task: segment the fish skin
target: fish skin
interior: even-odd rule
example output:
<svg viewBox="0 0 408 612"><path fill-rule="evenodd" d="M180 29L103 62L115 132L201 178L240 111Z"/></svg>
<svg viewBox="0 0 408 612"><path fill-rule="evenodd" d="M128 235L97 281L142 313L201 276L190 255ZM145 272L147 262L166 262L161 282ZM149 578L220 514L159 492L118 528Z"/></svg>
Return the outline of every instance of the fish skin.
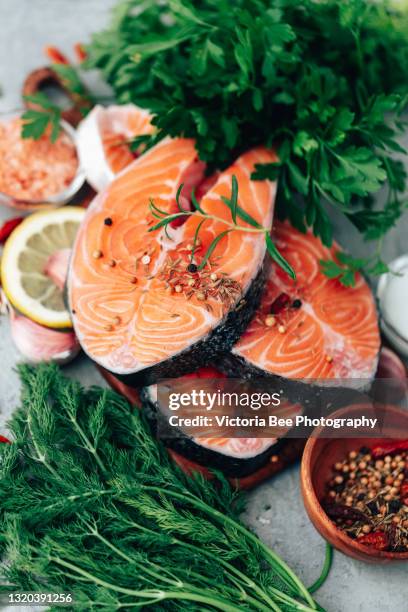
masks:
<svg viewBox="0 0 408 612"><path fill-rule="evenodd" d="M76 240L70 267L68 287L70 310L75 310L74 327L83 348L98 364L114 373L127 384L139 386L153 383L159 378L180 376L212 361L222 352L231 348L247 325L259 301L264 281L263 264L266 252L263 234L233 232L224 237L216 249L221 262L215 268L241 284L242 295L226 309L220 299L210 298L205 302L212 307L212 315L205 314L203 305L194 297L188 303L184 296L165 295L158 273L162 249L165 255L176 253L181 240L191 243L198 221L196 217L190 216L182 227L174 229L176 241L159 249L158 232L148 233L148 201L151 196L158 207L170 212L175 210L175 196L180 183L189 183L189 175L197 173L197 185L204 170L198 163L193 141L186 139L165 139L124 169L105 191L100 193L91 205ZM229 208L221 205L220 196L230 196L232 174L237 175L240 186L239 199L242 207L247 209L260 223L271 224L276 185L268 181L252 182L249 177L256 163L277 160L273 152L260 147L244 154L228 169L219 176L215 184L200 202L207 212L230 218ZM138 283L132 288L129 280L135 273L136 247L153 248L151 280ZM219 221L206 222L203 240L205 246L226 227ZM181 325L170 317L176 306L184 318ZM109 323L115 310L122 323L114 329ZM105 256L117 262L113 270L106 269ZM103 220L108 216L113 219L113 224L107 231ZM99 251L105 255L98 261L92 260L92 254ZM193 318L194 326L184 325L189 316ZM140 234L147 238L141 242Z"/></svg>
<svg viewBox="0 0 408 612"><path fill-rule="evenodd" d="M239 478L249 476L264 466L268 463L272 455L278 455L292 441L285 439L279 439L261 453L250 458L239 458L222 454L208 447L202 446L186 435L178 429L178 436L162 439L162 442L169 448L192 461L209 468L221 470L226 477ZM161 425L165 426L166 420L158 408L157 402L153 402L150 398L147 387L141 390L141 397L143 404L143 413L150 425L154 434Z"/></svg>

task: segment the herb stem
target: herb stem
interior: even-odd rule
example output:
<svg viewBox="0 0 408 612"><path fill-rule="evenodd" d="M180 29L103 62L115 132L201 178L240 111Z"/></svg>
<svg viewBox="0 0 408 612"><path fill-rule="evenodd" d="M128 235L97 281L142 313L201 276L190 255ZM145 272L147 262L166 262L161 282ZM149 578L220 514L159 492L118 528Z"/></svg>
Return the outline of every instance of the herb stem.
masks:
<svg viewBox="0 0 408 612"><path fill-rule="evenodd" d="M167 229L168 225L177 219L194 216L201 219L195 230L191 255L191 263L194 258L198 239L198 235L203 224L207 219L226 225L228 229L216 235L204 254L201 262L198 267L199 271L203 269L217 245L229 232L236 231L263 234L266 246L266 250L270 256L292 279L296 280L296 273L290 265L278 251L271 237L272 227L267 228L263 226L238 204L238 192L239 186L236 176L232 175L231 197L220 196L220 200L227 206L231 215L231 221L216 215L206 213L199 204L193 192L191 198L195 210L185 210L180 203L180 195L184 184L179 186L175 199L179 209L179 213L169 214L156 206L152 198L150 198L149 208L151 213L159 222L149 228L148 232L156 231L163 227L168 238ZM237 218L247 223L247 227L237 224Z"/></svg>
<svg viewBox="0 0 408 612"><path fill-rule="evenodd" d="M300 612L314 612L317 608L311 608L300 602L294 599L290 596L275 588L270 586L266 587L276 598L276 599L284 604L287 604Z"/></svg>
<svg viewBox="0 0 408 612"><path fill-rule="evenodd" d="M252 579L247 576L223 558L214 554L206 548L200 548L200 554L202 554L213 561L222 565L227 571L236 576L268 604L273 611L278 612L279 609L276 604L261 587ZM197 553L197 548L193 545L187 542L180 540L173 536L172 539L172 543L190 550L194 553ZM156 535L154 531L133 521L128 521L128 524L135 528L151 535L154 537ZM287 600L294 604L298 603L287 595Z"/></svg>
<svg viewBox="0 0 408 612"><path fill-rule="evenodd" d="M96 529L85 523L90 530L90 535L94 536L116 554L122 558L129 563L134 565L141 566L136 560L125 553L118 548L113 544L106 538ZM158 581L162 581L172 585L173 586L181 588L184 586L183 582L179 580L175 575L173 579L165 577L163 574L168 572L162 568L160 568L160 573L154 571L148 568L146 563L142 565L143 572L144 571L152 576Z"/></svg>
<svg viewBox="0 0 408 612"><path fill-rule="evenodd" d="M35 460L36 460L43 464L56 479L60 481L60 476L52 466L48 463L45 452L41 452L40 446L38 444L33 430L32 423L32 419L31 410L29 410L27 416L27 423L35 451L37 456Z"/></svg>
<svg viewBox="0 0 408 612"><path fill-rule="evenodd" d="M326 549L325 558L321 574L319 577L308 589L310 593L313 593L319 589L323 584L326 580L329 573L332 565L333 555L333 550L332 546L328 543L326 543Z"/></svg>
<svg viewBox="0 0 408 612"><path fill-rule="evenodd" d="M92 454L102 473L106 473L106 469L96 449L92 444L79 424L76 418L71 414L69 414L69 418L74 428L85 445L85 449Z"/></svg>
<svg viewBox="0 0 408 612"><path fill-rule="evenodd" d="M152 590L135 590L110 583L73 564L58 557L49 556L49 560L59 565L77 573L87 580L105 588L126 595L137 597L143 600L150 599L151 603L162 601L166 599L177 599L197 602L209 605L224 612L241 612L242 608L233 605L219 597L208 596L207 592L196 589L197 592Z"/></svg>
<svg viewBox="0 0 408 612"><path fill-rule="evenodd" d="M188 588L193 591L196 587L184 583L172 574L172 579L164 577L162 573L170 573L160 568L160 573L154 571L148 568L145 564L141 564L118 548L103 536L96 527L93 527L85 522L85 524L89 530L90 534L95 537L119 556L129 563L139 566L142 570L155 578L158 582L162 581L179 588ZM280 609L272 599L255 584L255 583L233 566L216 557L210 553L210 557L215 561L227 565L229 570L231 570L245 583L252 587L256 593L267 601L269 608L257 600L253 598L239 585L238 585L243 594L243 599L253 604L255 608L267 612L272 609L276 612L280 612ZM180 544L184 544L195 553L197 552L195 546L181 542L174 537L174 543ZM202 581L202 576L195 573L190 570L189 575ZM155 535L154 531L145 529Z"/></svg>
<svg viewBox="0 0 408 612"><path fill-rule="evenodd" d="M270 233L271 229L266 228L262 226L256 228L252 227L242 226L229 221L216 215L211 215L194 210L195 211L189 211L171 214L169 217L172 220L183 217L190 216L200 217L204 220L208 220L220 222L237 231L256 233ZM157 226L153 226L148 230L149 232L154 231L159 228Z"/></svg>
<svg viewBox="0 0 408 612"><path fill-rule="evenodd" d="M235 529L239 531L259 549L262 551L265 557L277 571L288 586L297 590L313 609L316 609L316 605L306 588L285 562L281 559L271 550L255 535L246 528L235 521L204 502L185 493L181 493L174 491L170 488L165 488L147 485L140 485L143 489L156 492L160 494L165 494L190 504L204 512L212 516L222 523L227 523Z"/></svg>

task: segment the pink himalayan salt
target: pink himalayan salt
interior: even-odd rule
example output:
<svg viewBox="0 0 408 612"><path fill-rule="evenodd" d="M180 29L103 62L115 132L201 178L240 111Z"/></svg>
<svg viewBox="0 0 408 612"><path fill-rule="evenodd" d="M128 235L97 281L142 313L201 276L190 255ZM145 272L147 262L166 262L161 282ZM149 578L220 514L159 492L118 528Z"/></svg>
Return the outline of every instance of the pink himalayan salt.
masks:
<svg viewBox="0 0 408 612"><path fill-rule="evenodd" d="M0 122L0 191L16 199L27 200L45 200L62 192L69 186L76 174L78 166L78 160L74 143L63 131L55 143L52 143L47 135L43 135L39 140L25 139L21 137L22 120L18 117L6 122Z"/></svg>

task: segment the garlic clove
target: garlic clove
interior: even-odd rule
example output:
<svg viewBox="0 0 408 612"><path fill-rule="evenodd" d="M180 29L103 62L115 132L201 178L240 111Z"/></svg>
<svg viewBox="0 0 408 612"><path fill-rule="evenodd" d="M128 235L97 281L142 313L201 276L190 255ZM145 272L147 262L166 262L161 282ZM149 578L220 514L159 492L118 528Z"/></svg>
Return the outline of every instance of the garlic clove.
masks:
<svg viewBox="0 0 408 612"><path fill-rule="evenodd" d="M72 331L63 332L44 327L25 317L14 312L14 310L10 308L10 321L12 338L17 348L24 357L31 362L36 363L46 361L52 361L60 364L64 364L69 362L76 357L80 350L80 346L75 335Z"/></svg>
<svg viewBox="0 0 408 612"><path fill-rule="evenodd" d="M61 291L64 289L65 284L68 273L68 270L71 253L71 249L66 248L57 251L51 254L47 260L44 268L44 272L55 284Z"/></svg>

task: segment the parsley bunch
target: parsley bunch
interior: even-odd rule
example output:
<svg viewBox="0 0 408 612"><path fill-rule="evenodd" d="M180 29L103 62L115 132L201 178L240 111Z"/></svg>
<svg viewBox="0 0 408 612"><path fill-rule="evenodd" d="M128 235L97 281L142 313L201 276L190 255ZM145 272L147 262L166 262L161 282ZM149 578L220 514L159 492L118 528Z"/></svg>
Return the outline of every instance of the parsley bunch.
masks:
<svg viewBox="0 0 408 612"><path fill-rule="evenodd" d="M279 164L259 166L254 178L279 178L278 213L303 231L309 225L327 246L332 243L332 226L328 212L329 207L339 208L367 239L379 240L395 223L407 205L402 195L406 188L406 175L402 163L395 159L395 153L405 153L397 140L404 126L400 116L408 101L408 15L393 9L390 1L278 0L167 0L162 2L127 0L118 5L110 28L95 35L88 49L88 66L100 69L121 103L132 102L152 109L158 130L155 139L168 135L195 137L200 157L214 167L224 168L242 151L260 143L278 148ZM381 209L373 208L372 195L386 184L389 195ZM385 269L379 254L369 270L377 274Z"/></svg>
<svg viewBox="0 0 408 612"><path fill-rule="evenodd" d="M85 390L77 383L63 377L55 365L42 365L37 368L22 366L19 371L23 382L23 406L11 420L12 444L0 444L0 550L2 558L0 592L27 591L70 593L74 594L74 610L128 610L152 607L155 611L200 610L283 612L321 610L311 596L327 575L331 560L328 553L321 578L308 590L284 562L238 520L243 507L241 498L220 474L212 484L200 476L186 476L170 459L166 451L153 437L137 409L132 409L124 399L111 391L95 388Z"/></svg>

